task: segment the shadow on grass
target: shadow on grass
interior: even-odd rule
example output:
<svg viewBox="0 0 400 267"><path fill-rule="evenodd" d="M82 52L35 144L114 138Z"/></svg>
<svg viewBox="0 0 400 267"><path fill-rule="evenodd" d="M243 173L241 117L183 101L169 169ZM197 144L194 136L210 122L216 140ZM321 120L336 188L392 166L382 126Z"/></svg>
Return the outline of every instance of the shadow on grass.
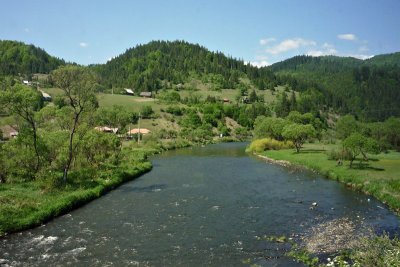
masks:
<svg viewBox="0 0 400 267"><path fill-rule="evenodd" d="M301 149L299 153L297 153L295 150L294 153L296 154L305 154L318 153L322 153L327 151L324 149Z"/></svg>
<svg viewBox="0 0 400 267"><path fill-rule="evenodd" d="M352 169L359 170L365 170L380 171L384 171L385 169L383 168L370 166L370 164L368 163L355 163L357 164L353 164Z"/></svg>

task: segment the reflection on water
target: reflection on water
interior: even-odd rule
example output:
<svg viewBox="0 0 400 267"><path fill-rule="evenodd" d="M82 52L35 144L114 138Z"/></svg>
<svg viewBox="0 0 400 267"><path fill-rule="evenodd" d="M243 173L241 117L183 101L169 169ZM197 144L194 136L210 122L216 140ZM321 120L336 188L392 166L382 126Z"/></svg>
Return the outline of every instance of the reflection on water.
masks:
<svg viewBox="0 0 400 267"><path fill-rule="evenodd" d="M378 230L397 230L398 222L396 217L379 203L361 194L347 190L342 185L322 178L310 172L288 170L282 167L268 164L259 159L244 154L245 144L231 143L171 151L155 157L153 170L134 181L124 185L105 196L75 211L56 219L44 226L0 239L0 261L12 266L242 266L246 263L256 263L263 266L298 266L294 262L284 257L285 245L260 241L260 235L274 235L301 236L314 225L333 219L345 217L357 223L361 220ZM319 203L316 208L310 209L313 202Z"/></svg>

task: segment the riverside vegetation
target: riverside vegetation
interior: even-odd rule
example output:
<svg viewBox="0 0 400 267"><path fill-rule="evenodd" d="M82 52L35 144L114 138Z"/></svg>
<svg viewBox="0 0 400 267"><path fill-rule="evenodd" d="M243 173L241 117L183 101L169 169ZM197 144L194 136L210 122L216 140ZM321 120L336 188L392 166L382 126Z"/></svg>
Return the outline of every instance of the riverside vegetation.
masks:
<svg viewBox="0 0 400 267"><path fill-rule="evenodd" d="M299 56L267 67L257 68L238 60L183 41L168 42L158 41L132 48L105 64L82 67L51 56L42 49L12 41L0 41L1 54L0 63L0 125L14 125L19 131L18 137L0 144L0 234L16 231L39 224L97 197L121 183L137 176L151 168L146 156L166 149L213 142L243 140L255 137L248 149L275 160L284 160L316 170L353 188L374 196L396 211L400 210L400 181L398 175L400 159L400 112L399 108L400 64L399 53L379 56L363 61L351 58ZM152 130L149 136L125 135L129 129L138 127L140 120L140 127ZM124 88L131 88L136 94L146 91L152 92L152 98L124 95ZM120 136L95 130L96 125L119 129ZM52 95L51 102L43 101L41 91ZM30 86L22 85L23 79L32 81Z"/></svg>

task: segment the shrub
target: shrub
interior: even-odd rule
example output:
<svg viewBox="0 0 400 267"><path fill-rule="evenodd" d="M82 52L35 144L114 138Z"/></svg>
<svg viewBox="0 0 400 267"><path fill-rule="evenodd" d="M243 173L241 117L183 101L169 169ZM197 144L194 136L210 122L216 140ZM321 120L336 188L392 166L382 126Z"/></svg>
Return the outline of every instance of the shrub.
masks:
<svg viewBox="0 0 400 267"><path fill-rule="evenodd" d="M261 153L262 152L268 150L276 150L292 148L294 147L292 142L288 141L280 141L270 138L265 138L261 139L258 139L253 141L249 146L247 150L251 152Z"/></svg>
<svg viewBox="0 0 400 267"><path fill-rule="evenodd" d="M349 154L347 150L342 150L344 149L339 150L335 149L333 149L325 153L328 155L328 159L331 160L349 160L351 159L351 155Z"/></svg>

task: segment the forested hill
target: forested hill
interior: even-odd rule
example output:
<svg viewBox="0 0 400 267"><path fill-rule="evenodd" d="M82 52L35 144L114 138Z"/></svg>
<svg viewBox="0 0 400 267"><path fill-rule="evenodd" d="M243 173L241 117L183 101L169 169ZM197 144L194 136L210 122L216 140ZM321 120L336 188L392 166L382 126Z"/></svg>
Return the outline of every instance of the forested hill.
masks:
<svg viewBox="0 0 400 267"><path fill-rule="evenodd" d="M35 73L48 73L56 68L61 65L66 63L62 60L57 58L49 55L46 51L33 45L28 45L21 42L5 40L0 40L0 76L11 75L19 75L17 74L29 75Z"/></svg>
<svg viewBox="0 0 400 267"><path fill-rule="evenodd" d="M137 91L150 91L162 88L167 83L176 84L183 83L190 75L196 75L200 77L211 74L215 82L220 83L223 88L234 88L238 82L240 77L245 75L258 87L262 89L274 83L274 75L269 69L259 69L234 58L228 57L219 52L212 52L201 46L196 44L192 44L182 41L153 41L147 44L134 47L103 65L91 66L100 73L105 86L124 87L134 88Z"/></svg>
<svg viewBox="0 0 400 267"><path fill-rule="evenodd" d="M400 72L400 53L384 55L377 56L367 60L363 60L347 57L326 56L322 57L298 56L292 58L272 65L268 69L272 70L277 76L277 80L281 83L287 83L295 90L302 92L312 88L322 93L325 105L343 113L350 113L364 120L382 120L392 116L400 116Z"/></svg>

